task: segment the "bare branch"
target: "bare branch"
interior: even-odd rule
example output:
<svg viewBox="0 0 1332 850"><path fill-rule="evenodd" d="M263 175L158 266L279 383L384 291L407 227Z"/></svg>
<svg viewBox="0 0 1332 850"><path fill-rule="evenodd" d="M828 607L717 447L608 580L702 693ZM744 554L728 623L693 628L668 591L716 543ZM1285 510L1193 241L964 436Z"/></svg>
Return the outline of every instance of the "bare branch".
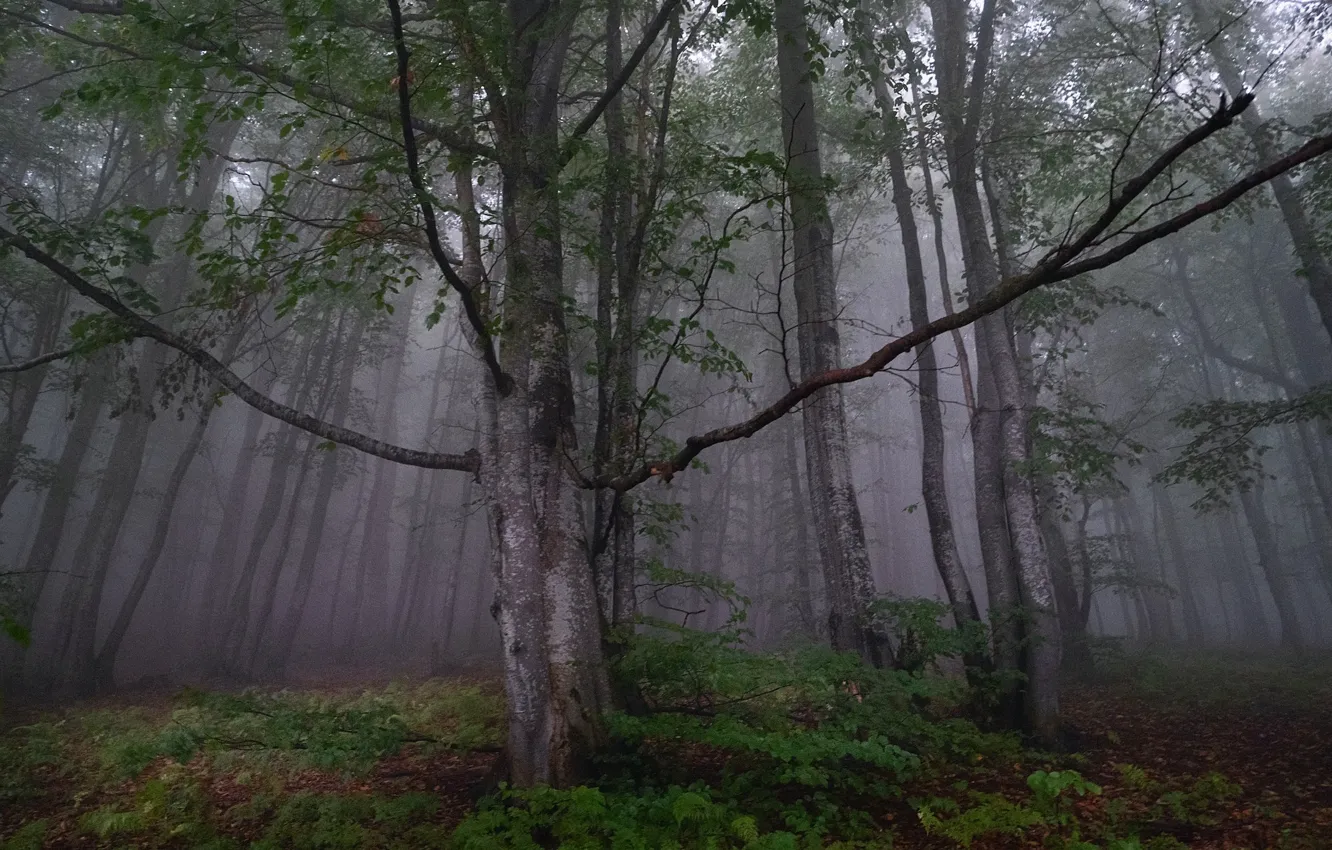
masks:
<svg viewBox="0 0 1332 850"><path fill-rule="evenodd" d="M65 349L49 353L24 361L0 365L0 373L16 373L30 370L58 360L67 358L80 350L76 347L70 347Z"/></svg>
<svg viewBox="0 0 1332 850"><path fill-rule="evenodd" d="M622 69L618 78L606 90L570 134L566 142L566 147L561 158L561 164L566 164L573 157L573 143L590 131L610 104L620 93L627 84L660 33L665 27L682 0L666 0L645 31L641 41Z"/></svg>
<svg viewBox="0 0 1332 850"><path fill-rule="evenodd" d="M476 473L479 468L479 454L474 450L461 454L432 453L403 448L321 420L277 402L256 390L201 346L144 318L118 300L115 296L92 283L67 265L22 236L0 225L0 244L11 244L29 258L51 271L77 292L97 304L122 321L130 334L155 340L184 354L239 399L264 413L315 435L400 464L433 469L450 469Z"/></svg>
<svg viewBox="0 0 1332 850"><path fill-rule="evenodd" d="M811 376L747 420L689 437L680 451L670 458L645 464L634 472L615 478L600 478L589 483L595 486L627 491L656 475L667 477L686 468L699 453L711 446L752 436L792 410L797 404L824 387L872 378L896 358L942 334L970 324L1038 288L1114 265L1145 247L1227 207L1253 189L1294 168L1332 150L1332 134L1316 137L1294 152L1251 173L1205 201L1094 256L1077 262L1071 261L1115 220L1103 215L1067 247L1052 252L1027 273L1009 278L965 309L943 317L887 343L860 364ZM1107 212L1121 211L1150 185L1149 175L1160 175L1172 161L1230 123L1252 98L1240 98L1233 106L1222 105L1210 119L1160 156L1142 174L1127 183L1121 196L1113 200Z"/></svg>
<svg viewBox="0 0 1332 850"><path fill-rule="evenodd" d="M409 51L406 45L402 14L399 0L386 0L391 15L398 70L398 102L408 172L423 219L430 251L446 281L458 293L468 321L476 337L476 345L480 350L499 394L503 397L513 390L513 380L502 369L498 361L492 337L478 307L473 290L454 270L450 259L441 242L432 199L421 174L411 110Z"/></svg>

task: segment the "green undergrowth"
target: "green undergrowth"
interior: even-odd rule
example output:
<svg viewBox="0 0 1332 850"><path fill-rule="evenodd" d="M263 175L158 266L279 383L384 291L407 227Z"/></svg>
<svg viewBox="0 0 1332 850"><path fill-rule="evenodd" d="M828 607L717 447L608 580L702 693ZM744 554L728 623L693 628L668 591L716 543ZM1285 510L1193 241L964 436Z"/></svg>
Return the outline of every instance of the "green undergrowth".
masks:
<svg viewBox="0 0 1332 850"><path fill-rule="evenodd" d="M616 684L633 708L610 721L614 744L595 766L596 783L564 791L501 789L460 826L453 841L458 850L569 848L573 850L764 850L816 848L962 847L1041 846L1055 850L1172 850L1185 846L1170 830L1206 829L1219 823L1241 790L1220 775L1155 780L1140 768L1122 765L1112 793L1084 775L1085 757L1033 752L1012 735L986 731L971 720L993 703L995 682L982 671L962 669L979 636L955 633L939 625L945 611L935 603L894 601L889 610L897 646L909 650L911 662L898 669L872 670L854 656L814 647L762 654L744 649L739 618L731 632L707 634L659 623L623 642L616 667Z"/></svg>
<svg viewBox="0 0 1332 850"><path fill-rule="evenodd" d="M1022 749L1015 737L984 732L965 716L976 695L966 679L932 673L937 661L964 648L950 631L917 628L923 619L935 624L944 611L928 602L931 608L923 617L912 612L914 669L875 670L852 655L814 647L767 653L750 652L743 645L742 617L721 633L704 633L657 622L621 644L615 670L616 684L634 709L610 719L614 744L596 765L597 785L565 790L504 791L487 801L458 830L454 845L462 850L543 848L735 848L890 847L895 836L888 823L906 803L906 789L923 778L955 766L1022 758Z"/></svg>
<svg viewBox="0 0 1332 850"><path fill-rule="evenodd" d="M109 847L253 848L257 850L445 847L453 826L439 815L440 796L419 791L391 792L370 782L374 769L388 758L405 759L404 772L428 771L434 760L455 753L498 750L503 730L503 703L494 690L456 681L434 680L354 692L326 693L284 691L229 694L184 690L167 707L78 708L0 733L0 850L40 847L56 839ZM4 819L7 811L32 810L34 816L16 825Z"/></svg>
<svg viewBox="0 0 1332 850"><path fill-rule="evenodd" d="M911 662L898 669L872 670L853 656L810 645L762 653L746 648L739 615L728 631L710 634L653 622L616 644L615 684L629 709L609 718L610 743L589 767L590 784L566 790L501 788L475 805L462 789L485 773L485 760L473 751L494 752L503 740L503 707L497 689L460 681L432 681L345 692L252 691L233 695L184 690L167 705L73 709L0 733L0 850L72 845L227 850L375 848L481 850L782 850L1041 846L1050 850L1180 850L1192 835L1219 829L1235 811L1254 808L1233 779L1219 774L1175 775L1110 758L1034 752L1013 735L989 731L974 722L991 702L993 681L964 665L976 638L940 627L941 606L897 601L887 610L898 646L908 648ZM1165 700L1172 675L1176 703L1200 699L1224 684L1215 667L1202 660L1137 657L1105 654L1102 678L1119 689ZM1234 675L1298 706L1317 695L1327 677L1300 684L1280 665L1264 679L1260 669L1234 668ZM1295 832L1281 850L1306 850ZM438 783L453 769L451 793Z"/></svg>

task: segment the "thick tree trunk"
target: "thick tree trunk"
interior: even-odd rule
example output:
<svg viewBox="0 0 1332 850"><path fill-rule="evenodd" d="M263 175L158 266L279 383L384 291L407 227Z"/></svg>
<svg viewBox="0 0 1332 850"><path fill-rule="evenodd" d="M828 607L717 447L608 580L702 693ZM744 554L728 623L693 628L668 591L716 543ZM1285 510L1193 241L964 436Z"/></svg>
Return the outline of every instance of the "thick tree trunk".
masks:
<svg viewBox="0 0 1332 850"><path fill-rule="evenodd" d="M981 527L983 552L988 552L987 578L992 574L1001 581L999 518L987 516L991 508L980 504L981 496L1001 489L1019 590L1028 627L1024 667L1027 678L1024 699L1026 727L1039 740L1050 746L1058 738L1058 696L1062 641L1050 565L1041 533L1034 488L1020 469L1029 457L1029 425L1023 381L1003 311L987 316L977 323L979 363L990 375L981 374L978 407L983 411L992 399L999 422L974 425L986 442L976 444L978 509L983 509L992 525ZM1000 277L994 250L990 243L978 186L977 144L981 103L967 98L967 3L963 0L933 0L930 4L935 33L940 102L951 182L963 248L963 258L973 299L996 287ZM993 0L987 0L977 60L983 82L992 32ZM994 482L996 446L1003 480ZM991 603L1005 601L992 592ZM989 480L980 480L983 469Z"/></svg>
<svg viewBox="0 0 1332 850"><path fill-rule="evenodd" d="M823 180L810 65L808 59L807 24L803 0L777 0L774 19L781 97L783 139L788 160L787 177L794 255L793 260L801 378L841 367L841 357L831 223ZM869 610L876 593L857 496L853 484L844 397L840 384L816 392L803 409L806 457L815 525L828 593L830 639L835 649L858 652L868 663L881 667L890 661L891 649L885 632L871 620Z"/></svg>
<svg viewBox="0 0 1332 850"><path fill-rule="evenodd" d="M603 655L594 581L584 542L580 490L567 461L578 454L573 418L574 401L564 314L563 257L557 175L560 161L557 94L573 28L572 7L535 0L514 0L508 7L512 31L517 34L511 70L519 84L505 93L496 128L501 152L506 275L503 309L507 327L499 362L513 387L492 385L485 401L490 428L482 452L482 478L487 484L496 548L498 620L501 632L508 719L510 780L520 788L544 782L567 787L584 777L588 757L605 743L604 713L611 707L609 679Z"/></svg>

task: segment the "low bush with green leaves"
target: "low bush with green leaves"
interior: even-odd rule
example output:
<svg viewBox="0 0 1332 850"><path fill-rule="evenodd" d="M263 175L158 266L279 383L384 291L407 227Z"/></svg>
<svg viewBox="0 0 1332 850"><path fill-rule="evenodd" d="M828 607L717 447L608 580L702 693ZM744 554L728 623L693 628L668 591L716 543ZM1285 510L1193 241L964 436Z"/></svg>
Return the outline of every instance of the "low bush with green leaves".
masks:
<svg viewBox="0 0 1332 850"><path fill-rule="evenodd" d="M459 828L458 846L470 848L742 848L887 846L892 836L875 814L903 796L903 787L930 770L1016 756L1022 750L1015 737L985 733L965 718L975 695L975 681L936 673L936 662L973 653L984 632L955 633L941 624L947 607L910 600L888 600L879 614L895 633L895 645L912 656L909 667L879 670L867 666L855 655L812 645L779 652L754 652L745 645L743 604L722 631L704 632L656 619L643 621L640 632L619 634L614 678L631 710L611 717L610 727L615 743L597 765L598 786L568 790L502 791Z"/></svg>

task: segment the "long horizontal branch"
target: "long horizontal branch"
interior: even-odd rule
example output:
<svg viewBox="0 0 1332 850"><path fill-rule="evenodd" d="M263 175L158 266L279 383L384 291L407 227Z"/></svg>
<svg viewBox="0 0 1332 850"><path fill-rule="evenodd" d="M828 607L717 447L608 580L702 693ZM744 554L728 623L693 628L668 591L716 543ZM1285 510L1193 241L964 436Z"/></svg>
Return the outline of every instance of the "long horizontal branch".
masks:
<svg viewBox="0 0 1332 850"><path fill-rule="evenodd" d="M1332 134L1315 137L1289 155L1256 170L1210 198L1165 221L1141 231L1104 252L1077 262L1061 261L1053 254L1026 274L1009 278L965 309L943 317L886 344L858 365L829 371L807 379L749 419L687 438L682 448L671 457L646 464L623 476L592 479L589 486L628 490L658 474L665 479L685 468L704 449L718 444L750 437L782 417L821 388L862 380L876 375L896 358L942 334L965 327L1035 289L1114 265L1145 247L1227 207L1253 189L1306 162L1332 151ZM1194 146L1225 125L1208 121L1209 134L1190 133ZM1183 151L1176 146L1161 156L1177 158ZM1159 159L1147 169L1160 173ZM1148 186L1136 180L1140 194Z"/></svg>
<svg viewBox="0 0 1332 850"><path fill-rule="evenodd" d="M323 438L401 464L433 469L449 469L476 473L479 468L479 456L474 450L463 454L435 453L403 448L319 419L284 405L256 390L200 345L139 315L108 292L92 283L60 260L20 235L0 226L0 242L12 245L30 259L47 268L73 289L122 321L130 334L154 340L182 353L243 402L272 417Z"/></svg>
<svg viewBox="0 0 1332 850"><path fill-rule="evenodd" d="M30 370L61 359L67 358L78 351L78 347L70 347L64 349L44 354L24 361L0 365L0 373L16 373Z"/></svg>

